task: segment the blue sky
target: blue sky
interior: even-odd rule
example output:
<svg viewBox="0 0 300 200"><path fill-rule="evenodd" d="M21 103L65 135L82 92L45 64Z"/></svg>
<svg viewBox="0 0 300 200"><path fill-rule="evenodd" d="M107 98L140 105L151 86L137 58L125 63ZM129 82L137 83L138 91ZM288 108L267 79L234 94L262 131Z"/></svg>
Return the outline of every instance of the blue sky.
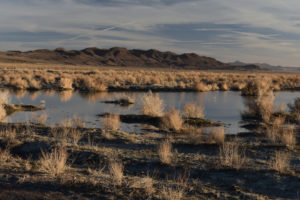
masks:
<svg viewBox="0 0 300 200"><path fill-rule="evenodd" d="M165 51L173 51L177 53L192 52L213 57L225 62L239 60L246 62L264 62L277 65L294 66L300 66L300 0L166 0L2 0L0 8L0 50L20 50L24 51L34 49L64 47L68 49L82 49L88 47L110 48L114 46L120 46L130 48L148 49L152 48Z"/></svg>

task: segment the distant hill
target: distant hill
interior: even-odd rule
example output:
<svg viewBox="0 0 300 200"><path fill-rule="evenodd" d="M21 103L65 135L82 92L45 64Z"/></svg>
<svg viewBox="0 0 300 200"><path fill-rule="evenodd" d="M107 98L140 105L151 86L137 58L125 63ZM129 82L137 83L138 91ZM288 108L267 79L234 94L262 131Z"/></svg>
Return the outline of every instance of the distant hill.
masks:
<svg viewBox="0 0 300 200"><path fill-rule="evenodd" d="M265 69L275 71L280 71L291 72L295 71L298 72L300 71L300 67L293 67L279 66L275 66L265 63L255 63L251 64L242 62L240 61L236 61L234 62L228 63L229 65L234 66L246 66L253 65L257 66L262 69Z"/></svg>
<svg viewBox="0 0 300 200"><path fill-rule="evenodd" d="M137 49L129 50L125 48L117 47L108 49L88 48L81 50L67 50L63 48L58 48L54 50L43 49L25 52L17 51L0 52L0 62L15 62L38 63L48 63L61 64L82 65L105 66L143 67L151 68L153 67L166 68L191 69L219 69L238 70L259 69L259 67L254 65L244 66L232 66L229 64L221 62L213 58L202 56L192 53L177 54L172 52L162 52L154 49L146 50L139 50Z"/></svg>

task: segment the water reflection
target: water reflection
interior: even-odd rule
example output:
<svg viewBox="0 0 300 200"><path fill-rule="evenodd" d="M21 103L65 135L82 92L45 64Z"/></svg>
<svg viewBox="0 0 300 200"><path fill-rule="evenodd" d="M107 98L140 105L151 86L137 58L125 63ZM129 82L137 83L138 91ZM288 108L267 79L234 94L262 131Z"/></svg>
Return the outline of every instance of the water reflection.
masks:
<svg viewBox="0 0 300 200"><path fill-rule="evenodd" d="M81 93L69 91L63 91L58 93L53 91L42 91L31 93L23 91L22 92L9 91L9 95L12 103L19 104L21 103L39 105L42 103L47 106L45 111L36 112L38 115L47 114L48 118L46 123L50 125L55 124L60 124L63 119L71 118L75 115L83 119L85 119L87 127L102 127L96 114L107 112L123 114L140 114L142 104L141 99L145 92L111 92L89 93ZM179 110L183 110L184 104L193 102L194 104L203 106L204 110L204 116L208 119L225 123L225 129L226 133L233 134L246 131L248 131L242 127L241 120L241 113L247 109L247 102L249 98L242 97L239 92L223 92L218 91L214 92L205 92L199 93L191 92L160 92L159 95L164 101L166 110L173 107ZM287 104L293 102L295 98L300 96L300 92L279 92L275 94L275 108L279 109L281 103ZM121 98L120 97L128 96L135 99L135 104L129 107L123 107L113 104L107 104L103 103L104 100ZM22 122L30 120L34 117L32 112L20 112L6 118L10 122ZM138 130L137 125L122 124L120 129L127 131Z"/></svg>

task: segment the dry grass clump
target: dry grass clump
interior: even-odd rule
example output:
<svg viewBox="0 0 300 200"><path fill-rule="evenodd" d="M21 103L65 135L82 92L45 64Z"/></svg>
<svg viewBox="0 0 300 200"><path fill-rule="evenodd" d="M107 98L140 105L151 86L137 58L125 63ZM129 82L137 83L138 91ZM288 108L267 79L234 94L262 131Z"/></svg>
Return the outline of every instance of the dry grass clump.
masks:
<svg viewBox="0 0 300 200"><path fill-rule="evenodd" d="M274 96L273 92L268 92L270 93L264 93L266 94L259 95L256 101L258 106L259 112L260 117L266 122L269 122L272 115L274 111L273 107L274 101Z"/></svg>
<svg viewBox="0 0 300 200"><path fill-rule="evenodd" d="M3 120L7 115L6 108L5 110L5 105L10 103L10 100L7 92L0 92L0 120Z"/></svg>
<svg viewBox="0 0 300 200"><path fill-rule="evenodd" d="M16 130L14 129L3 129L5 130L1 130L0 133L0 138L1 140L7 142L5 143L9 143L15 141L16 137Z"/></svg>
<svg viewBox="0 0 300 200"><path fill-rule="evenodd" d="M212 87L211 85L208 85L202 82L199 82L194 85L195 90L199 91L200 92L204 92L209 91L213 88Z"/></svg>
<svg viewBox="0 0 300 200"><path fill-rule="evenodd" d="M61 78L59 81L58 86L59 88L65 90L69 90L73 89L73 80L69 78Z"/></svg>
<svg viewBox="0 0 300 200"><path fill-rule="evenodd" d="M183 117L188 118L203 118L204 116L203 112L203 108L200 106L198 106L192 103L189 103L185 104L183 111Z"/></svg>
<svg viewBox="0 0 300 200"><path fill-rule="evenodd" d="M134 180L133 185L132 183L131 188L139 188L144 189L145 193L146 192L148 196L152 195L155 191L155 188L153 186L153 182L154 182L152 178L148 176L140 178Z"/></svg>
<svg viewBox="0 0 300 200"><path fill-rule="evenodd" d="M76 145L77 145L80 140L83 136L83 134L80 130L74 129L70 129L68 133L68 136L73 144Z"/></svg>
<svg viewBox="0 0 300 200"><path fill-rule="evenodd" d="M163 187L161 191L161 195L162 199L169 200L181 200L184 196L184 189L176 187L175 188L169 187Z"/></svg>
<svg viewBox="0 0 300 200"><path fill-rule="evenodd" d="M185 195L185 191L188 185L189 173L186 172L182 175L180 175L176 178L174 184L169 187L163 186L161 192L161 198L167 200L179 200L183 199L184 195Z"/></svg>
<svg viewBox="0 0 300 200"><path fill-rule="evenodd" d="M270 164L270 168L279 172L280 173L288 173L290 169L290 154L288 153L283 152L279 151L276 151L272 160Z"/></svg>
<svg viewBox="0 0 300 200"><path fill-rule="evenodd" d="M292 148L296 145L296 137L294 133L294 126L285 126L284 123L285 119L281 117L276 117L278 118L275 118L272 124L267 130L266 135L269 141L274 144L279 143Z"/></svg>
<svg viewBox="0 0 300 200"><path fill-rule="evenodd" d="M173 109L175 108L171 109L162 117L161 122L161 126L163 129L170 130L178 131L181 130L183 123L183 121L179 113L180 112L175 109Z"/></svg>
<svg viewBox="0 0 300 200"><path fill-rule="evenodd" d="M10 160L12 156L8 148L4 149L0 149L0 165L2 165L9 161Z"/></svg>
<svg viewBox="0 0 300 200"><path fill-rule="evenodd" d="M292 126L289 127L284 129L281 135L280 139L282 144L286 145L284 146L294 147L296 144L296 138L294 132L294 127Z"/></svg>
<svg viewBox="0 0 300 200"><path fill-rule="evenodd" d="M224 128L222 125L221 127L213 128L211 131L211 136L213 140L214 141L218 144L223 144L225 139L225 133Z"/></svg>
<svg viewBox="0 0 300 200"><path fill-rule="evenodd" d="M246 160L245 154L244 150L241 149L238 143L224 143L220 148L219 157L220 161L223 166L231 167L232 168L239 169L245 164Z"/></svg>
<svg viewBox="0 0 300 200"><path fill-rule="evenodd" d="M247 96L259 96L266 92L270 91L271 83L270 79L254 79L256 80L252 80L249 82L247 84L242 90L242 95Z"/></svg>
<svg viewBox="0 0 300 200"><path fill-rule="evenodd" d="M246 103L246 107L247 105L248 109L244 114L243 112L243 117L257 118L258 119L263 121L264 122L269 123L271 119L271 117L274 112L273 106L274 104L274 96L273 92L267 92L265 93L260 94L254 98L257 98L255 99L249 99Z"/></svg>
<svg viewBox="0 0 300 200"><path fill-rule="evenodd" d="M68 155L67 154L66 150L62 148L55 148L49 153L42 151L42 156L40 159L40 165L41 163L40 170L44 172L45 172L54 177L61 175L67 168L67 163L66 165Z"/></svg>
<svg viewBox="0 0 300 200"><path fill-rule="evenodd" d="M122 163L120 161L114 160L110 160L109 165L109 172L112 180L115 185L120 185L122 184L123 176L123 172L124 168Z"/></svg>
<svg viewBox="0 0 300 200"><path fill-rule="evenodd" d="M109 131L109 130L111 131L115 131L119 128L120 122L120 116L115 114L110 114L108 115L103 117L102 119L102 123L104 130Z"/></svg>
<svg viewBox="0 0 300 200"><path fill-rule="evenodd" d="M144 94L144 95L142 98L143 107L142 108L142 113L146 115L155 116L162 116L164 112L163 113L164 108L164 104L162 98L161 100L158 93L154 94L150 91L148 93Z"/></svg>
<svg viewBox="0 0 300 200"><path fill-rule="evenodd" d="M65 128L71 128L73 125L73 119L69 118L64 118L66 119L62 119L60 123L61 126Z"/></svg>
<svg viewBox="0 0 300 200"><path fill-rule="evenodd" d="M158 153L160 160L163 164L167 164L167 165L171 164L173 155L172 148L172 143L168 140L167 140L163 141L163 142L159 144L158 149Z"/></svg>

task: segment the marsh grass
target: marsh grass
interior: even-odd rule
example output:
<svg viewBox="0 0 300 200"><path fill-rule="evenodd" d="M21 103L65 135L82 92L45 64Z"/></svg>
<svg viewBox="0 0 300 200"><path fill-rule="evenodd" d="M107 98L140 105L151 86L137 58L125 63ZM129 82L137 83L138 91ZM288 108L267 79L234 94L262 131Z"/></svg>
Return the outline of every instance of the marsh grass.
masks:
<svg viewBox="0 0 300 200"><path fill-rule="evenodd" d="M203 118L204 116L203 111L203 107L195 105L196 104L190 103L188 103L184 105L183 113L183 117L188 118Z"/></svg>
<svg viewBox="0 0 300 200"><path fill-rule="evenodd" d="M70 129L68 133L68 137L70 138L72 144L73 143L74 145L78 145L78 142L82 139L83 135L84 135L82 131L81 131L77 129L74 128Z"/></svg>
<svg viewBox="0 0 300 200"><path fill-rule="evenodd" d="M183 123L183 121L179 113L180 112L173 108L172 108L162 117L161 122L161 127L166 130L178 131L182 129Z"/></svg>
<svg viewBox="0 0 300 200"><path fill-rule="evenodd" d="M145 176L147 177L141 177L135 178L133 184L131 184L131 188L140 188L144 190L147 194L149 196L151 196L155 191L155 189L153 185L154 184L154 180L149 176Z"/></svg>
<svg viewBox="0 0 300 200"><path fill-rule="evenodd" d="M170 140L165 140L159 144L158 147L158 154L161 162L164 164L170 165L172 162L173 153L172 150L172 142L171 144Z"/></svg>
<svg viewBox="0 0 300 200"><path fill-rule="evenodd" d="M122 183L123 177L123 173L124 167L121 161L117 160L110 160L109 163L109 172L112 180L115 185L121 185Z"/></svg>
<svg viewBox="0 0 300 200"><path fill-rule="evenodd" d="M279 151L276 151L272 159L271 160L270 164L270 168L274 170L279 172L280 173L288 173L290 170L290 159L291 161L290 154L288 153L283 152Z"/></svg>
<svg viewBox="0 0 300 200"><path fill-rule="evenodd" d="M243 149L242 150L238 143L234 142L235 143L231 143L227 142L222 145L219 150L219 158L222 165L225 166L237 169L239 169L245 165L246 161L245 151Z"/></svg>
<svg viewBox="0 0 300 200"><path fill-rule="evenodd" d="M12 156L9 149L10 148L6 148L4 149L0 149L0 165L2 165L9 161L9 159L10 161Z"/></svg>
<svg viewBox="0 0 300 200"><path fill-rule="evenodd" d="M223 126L219 127L216 127L211 130L211 134L212 140L216 142L218 144L223 144L225 139L225 131Z"/></svg>
<svg viewBox="0 0 300 200"><path fill-rule="evenodd" d="M42 155L40 159L40 170L47 173L52 176L55 177L56 177L62 174L67 168L68 167L66 161L67 163L67 158L68 156L66 150L62 148L55 148L49 153L42 151Z"/></svg>
<svg viewBox="0 0 300 200"><path fill-rule="evenodd" d="M164 112L163 113L164 108L164 104L162 98L161 100L158 93L154 94L150 91L148 93L144 94L144 95L141 100L142 100L143 105L142 108L142 112L144 115L157 116L162 116Z"/></svg>

